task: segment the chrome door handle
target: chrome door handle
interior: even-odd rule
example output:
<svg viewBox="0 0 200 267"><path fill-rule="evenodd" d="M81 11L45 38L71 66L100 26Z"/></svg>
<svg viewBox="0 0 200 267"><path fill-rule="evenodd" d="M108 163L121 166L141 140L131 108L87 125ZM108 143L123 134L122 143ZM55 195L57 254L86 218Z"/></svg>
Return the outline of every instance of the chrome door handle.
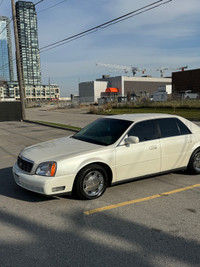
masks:
<svg viewBox="0 0 200 267"><path fill-rule="evenodd" d="M155 145L149 147L150 150L153 150L157 149L157 146Z"/></svg>

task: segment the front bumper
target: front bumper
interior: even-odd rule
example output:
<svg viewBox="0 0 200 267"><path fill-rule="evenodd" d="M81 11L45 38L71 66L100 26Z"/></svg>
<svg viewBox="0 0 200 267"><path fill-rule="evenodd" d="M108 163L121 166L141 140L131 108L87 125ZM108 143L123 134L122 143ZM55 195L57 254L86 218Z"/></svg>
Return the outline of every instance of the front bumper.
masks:
<svg viewBox="0 0 200 267"><path fill-rule="evenodd" d="M16 163L13 167L13 174L15 182L20 186L30 191L31 191L42 194L47 195L63 194L64 193L71 192L72 190L75 177L74 175L61 176L57 177L49 177L36 175L34 174L32 175L25 172L20 169Z"/></svg>

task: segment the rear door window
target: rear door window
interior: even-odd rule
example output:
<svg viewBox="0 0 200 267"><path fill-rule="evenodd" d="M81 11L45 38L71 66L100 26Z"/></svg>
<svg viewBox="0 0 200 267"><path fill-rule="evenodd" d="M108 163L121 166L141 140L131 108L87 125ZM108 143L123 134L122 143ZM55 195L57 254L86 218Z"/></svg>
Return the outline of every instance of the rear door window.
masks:
<svg viewBox="0 0 200 267"><path fill-rule="evenodd" d="M191 132L183 122L178 119L177 118L177 122L179 129L181 135L191 134Z"/></svg>
<svg viewBox="0 0 200 267"><path fill-rule="evenodd" d="M175 118L163 118L165 119L160 119L158 120L160 129L161 137L162 138L177 136L182 135L189 134L191 133L187 127L179 120Z"/></svg>

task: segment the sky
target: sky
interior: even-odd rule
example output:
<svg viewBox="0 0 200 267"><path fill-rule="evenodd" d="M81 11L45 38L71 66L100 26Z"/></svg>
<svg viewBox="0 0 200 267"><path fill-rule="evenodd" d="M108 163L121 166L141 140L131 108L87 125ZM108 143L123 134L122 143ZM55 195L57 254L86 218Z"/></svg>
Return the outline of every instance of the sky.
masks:
<svg viewBox="0 0 200 267"><path fill-rule="evenodd" d="M126 75L132 76L131 72L126 74L122 71L113 69L95 64L100 63L115 65L132 66L149 70L144 74L159 78L160 74L159 71L155 71L156 68L167 67L171 70L165 71L164 76L171 76L172 71L183 66L188 66L188 70L193 69L200 68L200 0L173 0L167 3L167 0L161 1L166 4L110 26L96 31L83 37L46 51L41 50L40 58L41 62L42 83L45 84L51 83L59 85L61 90L61 96L68 96L71 94L78 94L78 84L81 82L93 81L101 77L106 74L113 76ZM92 0L44 0L36 5L38 24L39 47L41 48L97 26L111 20L155 2L155 0L100 0L96 1ZM11 4L11 0L0 0L0 15L12 17ZM135 76L143 75L140 71ZM33 3L39 2L39 0L34 0Z"/></svg>

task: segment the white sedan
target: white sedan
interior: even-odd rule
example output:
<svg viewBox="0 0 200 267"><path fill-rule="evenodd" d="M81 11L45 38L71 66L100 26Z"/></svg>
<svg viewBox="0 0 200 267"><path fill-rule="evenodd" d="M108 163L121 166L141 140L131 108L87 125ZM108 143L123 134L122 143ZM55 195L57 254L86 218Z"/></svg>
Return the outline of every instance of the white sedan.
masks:
<svg viewBox="0 0 200 267"><path fill-rule="evenodd" d="M187 169L191 173L200 174L200 127L182 117L164 114L125 114L123 115L109 116L98 119L90 124L74 135L37 144L26 148L20 152L16 163L13 168L14 179L18 185L31 191L47 195L54 195L72 192L82 199L94 199L101 196L109 185L131 179L169 172L173 170Z"/></svg>

